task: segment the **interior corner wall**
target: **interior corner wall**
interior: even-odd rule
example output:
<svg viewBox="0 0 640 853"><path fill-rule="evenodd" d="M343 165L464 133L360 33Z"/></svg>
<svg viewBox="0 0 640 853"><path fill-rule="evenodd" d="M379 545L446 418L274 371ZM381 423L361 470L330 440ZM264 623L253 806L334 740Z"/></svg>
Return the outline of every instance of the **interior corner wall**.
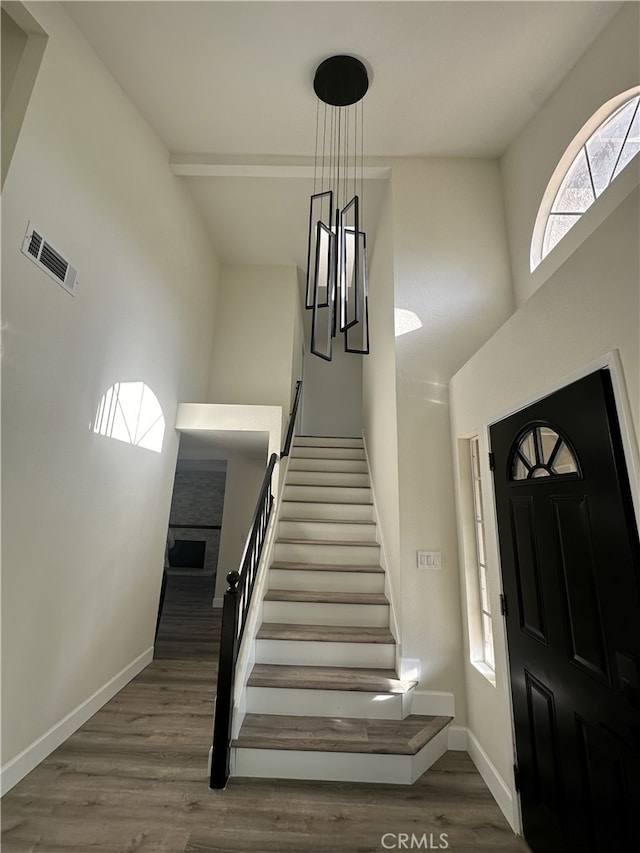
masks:
<svg viewBox="0 0 640 853"><path fill-rule="evenodd" d="M522 305L542 280L530 274L531 239L538 210L548 183L567 147L583 126L604 103L640 82L640 3L624 3L621 10L586 51L561 84L509 147L501 161L516 305Z"/></svg>
<svg viewBox="0 0 640 853"><path fill-rule="evenodd" d="M457 723L465 726L465 702L457 547L447 382L455 371L477 350L512 313L513 303L498 161L455 159L424 159L393 162L392 175L395 307L413 312L423 325L396 339L398 461L400 506L400 554L402 578L402 656L422 660L421 689L454 693ZM441 571L417 569L417 550L442 552Z"/></svg>
<svg viewBox="0 0 640 853"><path fill-rule="evenodd" d="M231 454L227 460L224 502L218 559L218 568L215 589L214 606L221 607L224 594L228 586L226 578L229 571L239 570L240 563L265 474L267 452L265 447L265 458L257 458L239 454Z"/></svg>
<svg viewBox="0 0 640 853"><path fill-rule="evenodd" d="M597 359L614 350L619 352L635 436L630 437L636 448L640 431L640 304L639 223L640 194L637 188L542 286L521 307L451 380L452 432L454 440L471 432L486 434L486 426L570 381ZM511 787L513 756L508 669L503 621L494 619L497 688L493 688L469 662L468 644L465 640L466 682L470 729L501 776ZM485 500L488 580L492 612L499 613L498 597L501 588L496 524L493 500ZM482 474L488 484L492 479L487 469Z"/></svg>
<svg viewBox="0 0 640 853"><path fill-rule="evenodd" d="M209 402L222 404L275 405L282 407L285 420L290 409L292 387L297 377L293 376L299 293L296 268L292 266L266 266L238 265L222 267L209 383Z"/></svg>
<svg viewBox="0 0 640 853"><path fill-rule="evenodd" d="M381 538L384 548L385 567L388 575L396 623L402 624L401 602L400 537L396 380L396 358L394 324L394 279L392 191L389 183L378 225L374 250L369 267L369 286L370 296L369 313L371 352L363 361L363 427Z"/></svg>
<svg viewBox="0 0 640 853"><path fill-rule="evenodd" d="M178 401L204 398L210 357L218 266L207 236L184 185L169 170L167 152L57 2L27 4L49 38L2 193L3 375L2 734L3 784L15 782L109 697L109 692L151 658L177 447L174 425ZM116 381L144 381L157 396L167 424L160 454L93 433L99 399ZM79 284L74 298L20 252L30 219L78 270Z"/></svg>

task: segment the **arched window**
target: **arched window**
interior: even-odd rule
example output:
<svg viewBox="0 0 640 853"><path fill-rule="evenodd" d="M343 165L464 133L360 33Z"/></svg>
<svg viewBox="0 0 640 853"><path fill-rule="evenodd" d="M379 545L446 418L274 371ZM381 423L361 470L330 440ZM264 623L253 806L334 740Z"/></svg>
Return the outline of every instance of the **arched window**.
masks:
<svg viewBox="0 0 640 853"><path fill-rule="evenodd" d="M605 104L584 126L567 149L547 186L534 228L531 250L531 268L532 272L554 247L568 232L615 178L631 161L640 149L640 87L635 87Z"/></svg>
<svg viewBox="0 0 640 853"><path fill-rule="evenodd" d="M510 453L509 472L509 481L516 481L565 476L580 476L580 467L576 456L567 438L547 424L536 424L525 429L516 439Z"/></svg>
<svg viewBox="0 0 640 853"><path fill-rule="evenodd" d="M116 382L101 398L97 411L93 429L95 433L157 452L161 453L165 427L164 416L158 400L153 392L144 382L138 381Z"/></svg>

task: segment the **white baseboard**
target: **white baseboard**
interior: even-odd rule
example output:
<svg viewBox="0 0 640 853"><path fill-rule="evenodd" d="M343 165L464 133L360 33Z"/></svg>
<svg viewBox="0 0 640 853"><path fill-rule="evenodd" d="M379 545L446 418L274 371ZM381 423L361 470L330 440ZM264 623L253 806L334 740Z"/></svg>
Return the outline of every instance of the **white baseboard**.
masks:
<svg viewBox="0 0 640 853"><path fill-rule="evenodd" d="M223 605L223 598L214 598L212 602L212 609L222 609Z"/></svg>
<svg viewBox="0 0 640 853"><path fill-rule="evenodd" d="M153 647L150 647L83 702L17 755L0 768L0 796L4 795L48 756L114 696L132 679L144 669L153 659Z"/></svg>
<svg viewBox="0 0 640 853"><path fill-rule="evenodd" d="M517 798L500 774L488 756L471 730L466 729L467 737L467 751L472 760L511 827L516 834L521 834L522 831Z"/></svg>
<svg viewBox="0 0 640 853"><path fill-rule="evenodd" d="M450 725L447 730L448 732L448 749L452 751L461 751L468 752L468 728L455 726Z"/></svg>
<svg viewBox="0 0 640 853"><path fill-rule="evenodd" d="M412 695L411 710L412 714L443 716L455 716L455 708L454 695L448 692L415 690Z"/></svg>

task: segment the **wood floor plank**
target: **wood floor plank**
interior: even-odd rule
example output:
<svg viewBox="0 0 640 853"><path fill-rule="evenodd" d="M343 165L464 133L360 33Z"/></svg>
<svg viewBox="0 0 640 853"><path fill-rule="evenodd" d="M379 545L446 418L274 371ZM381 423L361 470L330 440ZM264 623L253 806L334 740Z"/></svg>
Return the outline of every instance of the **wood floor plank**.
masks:
<svg viewBox="0 0 640 853"><path fill-rule="evenodd" d="M172 577L169 582L164 613L153 663L2 799L2 853L231 853L381 853L383 833L447 831L451 853L526 853L528 847L514 836L467 754L449 752L412 786L258 779L231 779L225 791L209 791L206 776L207 754L211 739L219 629L218 613L210 611L213 594L211 579Z"/></svg>

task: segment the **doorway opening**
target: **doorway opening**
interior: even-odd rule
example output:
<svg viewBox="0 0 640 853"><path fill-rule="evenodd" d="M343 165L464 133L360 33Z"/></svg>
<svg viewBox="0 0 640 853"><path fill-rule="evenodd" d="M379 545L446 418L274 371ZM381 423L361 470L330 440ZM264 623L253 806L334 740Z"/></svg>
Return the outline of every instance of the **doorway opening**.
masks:
<svg viewBox="0 0 640 853"><path fill-rule="evenodd" d="M495 463L494 479L523 833L534 853L557 853L640 849L640 831L631 811L640 798L640 547L609 370L599 370L491 426L490 437Z"/></svg>

